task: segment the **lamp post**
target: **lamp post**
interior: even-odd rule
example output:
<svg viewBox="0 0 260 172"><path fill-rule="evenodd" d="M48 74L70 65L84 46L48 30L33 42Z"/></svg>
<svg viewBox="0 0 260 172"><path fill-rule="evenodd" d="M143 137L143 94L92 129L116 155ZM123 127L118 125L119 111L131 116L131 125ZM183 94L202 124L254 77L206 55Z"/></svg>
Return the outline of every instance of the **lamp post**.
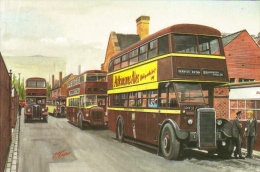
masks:
<svg viewBox="0 0 260 172"><path fill-rule="evenodd" d="M19 77L19 83L18 88L19 92L18 90L19 94L18 92L19 97L18 95L18 101L20 99L20 95L21 95L20 91L21 91L20 78L20 74L22 73L18 73Z"/></svg>

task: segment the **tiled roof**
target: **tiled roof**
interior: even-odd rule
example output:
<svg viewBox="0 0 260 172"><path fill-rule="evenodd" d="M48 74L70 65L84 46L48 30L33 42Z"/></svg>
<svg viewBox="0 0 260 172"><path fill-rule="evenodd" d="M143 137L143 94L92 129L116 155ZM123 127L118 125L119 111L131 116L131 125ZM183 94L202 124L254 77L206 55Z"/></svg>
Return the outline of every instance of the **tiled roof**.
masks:
<svg viewBox="0 0 260 172"><path fill-rule="evenodd" d="M226 36L222 38L224 48L227 44L228 44L233 40L245 30L243 30L238 32L237 32Z"/></svg>
<svg viewBox="0 0 260 172"><path fill-rule="evenodd" d="M74 75L72 73L68 75L63 78L62 79L62 84L64 84L71 75ZM60 87L59 82L59 80L56 80L54 88L51 90L59 88Z"/></svg>
<svg viewBox="0 0 260 172"><path fill-rule="evenodd" d="M121 51L127 48L137 42L141 40L140 39L139 35L131 34L116 34L117 36L118 41L120 49L121 49Z"/></svg>

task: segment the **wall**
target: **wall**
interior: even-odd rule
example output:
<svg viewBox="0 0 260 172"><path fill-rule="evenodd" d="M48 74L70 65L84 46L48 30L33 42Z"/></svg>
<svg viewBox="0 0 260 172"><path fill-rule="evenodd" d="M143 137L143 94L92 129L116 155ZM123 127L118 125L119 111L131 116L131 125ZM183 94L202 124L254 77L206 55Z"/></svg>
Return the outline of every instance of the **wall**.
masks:
<svg viewBox="0 0 260 172"><path fill-rule="evenodd" d="M10 77L5 64L2 57L1 52L0 54L0 103L0 144L1 142L0 151L0 171L4 171L4 169L8 154L9 150L9 147L11 143L11 115L10 117L11 111L11 77Z"/></svg>

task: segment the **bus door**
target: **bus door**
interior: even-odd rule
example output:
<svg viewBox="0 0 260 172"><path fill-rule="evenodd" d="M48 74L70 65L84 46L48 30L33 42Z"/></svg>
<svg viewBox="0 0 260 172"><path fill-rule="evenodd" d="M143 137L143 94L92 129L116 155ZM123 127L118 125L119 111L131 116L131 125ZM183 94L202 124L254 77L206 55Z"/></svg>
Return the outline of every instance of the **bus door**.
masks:
<svg viewBox="0 0 260 172"><path fill-rule="evenodd" d="M104 110L104 122L108 122L107 107L107 96L97 96L97 98L98 106L103 108Z"/></svg>
<svg viewBox="0 0 260 172"><path fill-rule="evenodd" d="M106 113L107 108L106 107L107 102L106 104L107 97L105 96L97 96L97 98L98 106L103 108Z"/></svg>
<svg viewBox="0 0 260 172"><path fill-rule="evenodd" d="M85 102L84 96L80 96L78 107L78 112L83 112L83 110Z"/></svg>

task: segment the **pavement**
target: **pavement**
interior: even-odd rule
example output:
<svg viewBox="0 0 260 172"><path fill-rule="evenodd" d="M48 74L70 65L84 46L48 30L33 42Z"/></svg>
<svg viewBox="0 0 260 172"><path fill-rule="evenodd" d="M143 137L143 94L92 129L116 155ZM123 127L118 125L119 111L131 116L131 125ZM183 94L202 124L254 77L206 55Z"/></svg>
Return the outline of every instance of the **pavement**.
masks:
<svg viewBox="0 0 260 172"><path fill-rule="evenodd" d="M12 140L11 145L9 151L9 153L6 165L5 166L5 172L17 172L18 170L18 159L19 141L20 125L20 117L18 114L15 127L12 131Z"/></svg>
<svg viewBox="0 0 260 172"><path fill-rule="evenodd" d="M18 166L19 158L18 160L19 151L18 153L19 147L19 143L20 125L20 117L22 117L18 115L17 118L16 124L14 130L13 128L12 136L12 140L10 148L7 162L5 166L5 171L3 172L17 172L18 170ZM255 158L259 158L260 160L260 151L255 151L254 149L253 153L253 157ZM242 148L242 155L245 156L246 154L246 149Z"/></svg>

